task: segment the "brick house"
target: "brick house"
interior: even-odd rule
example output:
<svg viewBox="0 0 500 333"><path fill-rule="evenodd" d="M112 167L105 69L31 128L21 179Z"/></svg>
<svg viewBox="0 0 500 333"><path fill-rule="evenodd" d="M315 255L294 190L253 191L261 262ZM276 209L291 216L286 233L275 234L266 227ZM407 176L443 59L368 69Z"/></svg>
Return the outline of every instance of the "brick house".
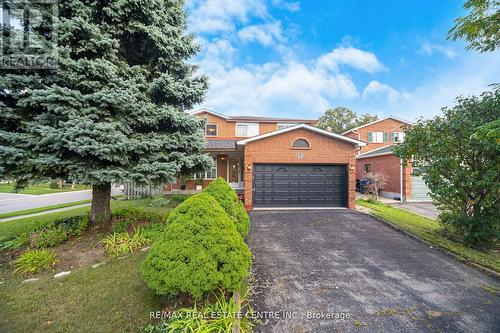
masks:
<svg viewBox="0 0 500 333"><path fill-rule="evenodd" d="M424 201L429 200L427 187L420 176L414 176L411 163L405 166L402 164L402 160L393 154L392 150L392 146L404 141L404 137L403 126L412 126L411 122L392 116L390 116L379 120L357 127L343 133L342 134L358 140L366 141L368 145L361 147L357 156L356 179L362 179L370 172L376 172L381 173L386 176L387 183L381 194L386 197L393 198L397 198L403 201Z"/></svg>
<svg viewBox="0 0 500 333"><path fill-rule="evenodd" d="M215 162L214 168L197 174L185 184L186 189L195 189L196 185L206 186L213 178L222 177L234 188L244 196L244 203L247 210L256 208L297 207L342 207L355 208L355 188L356 154L360 147L364 147L366 143L357 139L337 134L315 127L316 120L262 117L228 116L206 109L201 109L191 113L206 119L206 152L210 153ZM179 188L180 183L165 186L166 191Z"/></svg>

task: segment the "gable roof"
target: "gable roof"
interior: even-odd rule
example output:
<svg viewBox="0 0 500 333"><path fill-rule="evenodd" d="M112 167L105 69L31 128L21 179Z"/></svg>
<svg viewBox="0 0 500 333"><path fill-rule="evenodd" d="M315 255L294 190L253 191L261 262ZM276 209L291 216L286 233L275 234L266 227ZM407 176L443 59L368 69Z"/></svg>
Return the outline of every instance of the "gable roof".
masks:
<svg viewBox="0 0 500 333"><path fill-rule="evenodd" d="M318 120L308 119L281 118L268 117L252 116L227 116L206 108L202 108L197 110L192 111L188 112L193 115L204 113L208 113L213 115L224 119L228 121L254 122L274 122L295 123L316 123Z"/></svg>
<svg viewBox="0 0 500 333"><path fill-rule="evenodd" d="M392 119L409 125L413 125L413 123L404 119L393 116L390 116L380 119L374 121L357 127L350 129L342 133L342 135L343 135L361 128L372 125L373 124L389 119Z"/></svg>
<svg viewBox="0 0 500 333"><path fill-rule="evenodd" d="M244 145L247 143L266 138L284 133L295 130L300 129L304 129L323 135L343 141L354 144L357 146L366 146L365 142L334 133L326 130L302 123L303 124L298 124L293 126L278 130L266 133L246 139L237 142L238 145Z"/></svg>
<svg viewBox="0 0 500 333"><path fill-rule="evenodd" d="M387 155L392 155L393 153L392 149L392 145L387 145L382 147L360 154L356 156L356 159L360 159L364 158L380 156Z"/></svg>

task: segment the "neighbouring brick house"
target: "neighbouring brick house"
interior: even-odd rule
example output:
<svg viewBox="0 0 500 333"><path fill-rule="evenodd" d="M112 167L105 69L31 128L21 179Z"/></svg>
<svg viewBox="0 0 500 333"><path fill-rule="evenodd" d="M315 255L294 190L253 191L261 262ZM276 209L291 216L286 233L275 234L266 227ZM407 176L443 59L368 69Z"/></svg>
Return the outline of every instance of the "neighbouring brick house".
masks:
<svg viewBox="0 0 500 333"><path fill-rule="evenodd" d="M414 176L411 162L403 165L401 159L394 155L392 151L392 146L403 141L404 137L403 126L412 126L411 122L396 117L390 116L352 129L341 134L360 140L368 142L368 144L360 149L359 153L356 157L357 162L356 173L356 179L362 179L370 172L376 172L385 175L387 183L382 192L382 195L391 198L398 198L404 201L421 200L429 200L428 193L428 189L420 176Z"/></svg>
<svg viewBox="0 0 500 333"><path fill-rule="evenodd" d="M206 130L207 145L205 150L213 156L215 163L214 169L197 174L185 184L186 189L195 189L196 185L206 186L211 180L220 177L226 179L231 186L244 195L245 209L279 207L342 207L355 208L355 188L356 154L360 147L364 147L366 143L362 141L314 127L316 120L261 117L228 116L206 109L200 109L191 114L207 119ZM180 183L165 186L165 190L179 189Z"/></svg>

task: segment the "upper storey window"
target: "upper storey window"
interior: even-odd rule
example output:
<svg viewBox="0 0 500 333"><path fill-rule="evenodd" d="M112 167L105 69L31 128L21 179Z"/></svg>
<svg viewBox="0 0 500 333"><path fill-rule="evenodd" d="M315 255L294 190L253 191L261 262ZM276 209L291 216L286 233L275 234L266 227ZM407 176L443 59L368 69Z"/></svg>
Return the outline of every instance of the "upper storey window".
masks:
<svg viewBox="0 0 500 333"><path fill-rule="evenodd" d="M257 123L237 123L236 126L236 136L239 137L250 137L254 136L259 135L259 124Z"/></svg>
<svg viewBox="0 0 500 333"><path fill-rule="evenodd" d="M382 132L368 132L368 142L371 143L380 143L387 142L386 135L388 133Z"/></svg>
<svg viewBox="0 0 500 333"><path fill-rule="evenodd" d="M399 143L404 141L405 132L393 132L392 135L392 142L394 142Z"/></svg>
<svg viewBox="0 0 500 333"><path fill-rule="evenodd" d="M217 124L207 124L206 127L206 136L217 136L218 134L218 128Z"/></svg>

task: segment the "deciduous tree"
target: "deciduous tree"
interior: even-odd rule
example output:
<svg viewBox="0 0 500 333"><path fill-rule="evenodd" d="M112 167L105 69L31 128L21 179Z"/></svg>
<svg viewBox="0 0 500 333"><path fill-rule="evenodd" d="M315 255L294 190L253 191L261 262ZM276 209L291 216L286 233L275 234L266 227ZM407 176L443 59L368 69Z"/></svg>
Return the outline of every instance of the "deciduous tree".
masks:
<svg viewBox="0 0 500 333"><path fill-rule="evenodd" d="M500 89L483 93L480 97L458 98L455 106L443 108L443 115L429 120L419 120L414 126L407 128L404 142L394 147L395 154L406 160L413 160L414 164L424 170L423 178L430 190L430 196L442 211L440 219L445 226L469 244L479 247L493 244L500 240L500 145L494 140L483 140L473 135L479 127L500 119Z"/></svg>
<svg viewBox="0 0 500 333"><path fill-rule="evenodd" d="M467 0L464 5L465 9L469 10L468 16L460 17L455 20L456 24L448 33L448 37L454 40L459 39L465 39L469 44L466 48L477 50L481 52L494 51L500 46L500 1L496 0Z"/></svg>
<svg viewBox="0 0 500 333"><path fill-rule="evenodd" d="M319 118L317 126L339 134L344 132L350 129L373 121L378 119L377 115L364 114L358 118L357 114L350 109L346 107L337 107L332 109L327 109L324 114Z"/></svg>

